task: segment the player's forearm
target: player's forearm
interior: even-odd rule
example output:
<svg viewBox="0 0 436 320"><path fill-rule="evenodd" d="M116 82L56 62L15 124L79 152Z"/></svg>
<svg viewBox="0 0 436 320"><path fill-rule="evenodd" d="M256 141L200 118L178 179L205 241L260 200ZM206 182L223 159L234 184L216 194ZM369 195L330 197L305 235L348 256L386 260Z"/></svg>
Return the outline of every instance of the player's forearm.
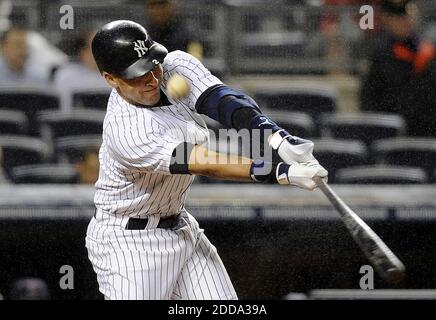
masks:
<svg viewBox="0 0 436 320"><path fill-rule="evenodd" d="M251 181L278 184L290 184L298 186L305 189L312 190L316 187L313 177L318 176L323 178L327 178L327 171L322 167L314 163L301 164L295 163L290 165L283 162L275 163L268 162L261 160L256 161L240 156L217 153L197 145L193 145L185 142L176 147L173 152L169 170L173 174L192 174L203 175L218 179Z"/></svg>
<svg viewBox="0 0 436 320"><path fill-rule="evenodd" d="M204 114L230 128L241 129L247 129L253 132L258 130L260 134L259 138L260 148L265 148L263 142L266 134L270 145L278 154L282 160L289 164L293 162L306 162L314 159L312 154L313 146L312 142L292 135L278 125L271 119L262 112L254 100L250 97L242 92L236 90L224 85L217 85L206 90L200 97L197 102L196 107L198 112Z"/></svg>
<svg viewBox="0 0 436 320"><path fill-rule="evenodd" d="M206 149L200 146L195 146L190 155L188 165L188 169L191 174L202 175L218 179L234 180L251 181L250 170L252 162L251 159L239 156L219 153Z"/></svg>

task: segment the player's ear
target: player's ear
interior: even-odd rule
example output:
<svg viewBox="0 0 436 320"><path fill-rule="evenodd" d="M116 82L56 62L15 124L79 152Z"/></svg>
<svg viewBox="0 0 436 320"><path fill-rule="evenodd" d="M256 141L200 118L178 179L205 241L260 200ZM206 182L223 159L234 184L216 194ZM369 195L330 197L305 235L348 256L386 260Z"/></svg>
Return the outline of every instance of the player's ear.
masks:
<svg viewBox="0 0 436 320"><path fill-rule="evenodd" d="M112 87L116 89L117 87L118 89L118 85L116 79L110 74L104 71L103 74L103 76L108 84Z"/></svg>

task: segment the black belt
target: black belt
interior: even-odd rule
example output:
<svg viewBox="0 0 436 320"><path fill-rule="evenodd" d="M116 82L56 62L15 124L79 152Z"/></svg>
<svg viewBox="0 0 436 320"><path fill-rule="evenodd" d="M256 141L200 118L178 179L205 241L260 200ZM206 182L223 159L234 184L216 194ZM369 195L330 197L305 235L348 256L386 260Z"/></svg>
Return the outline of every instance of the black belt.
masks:
<svg viewBox="0 0 436 320"><path fill-rule="evenodd" d="M138 218L129 218L128 222L126 226L126 230L143 230L146 228L149 219L147 218L142 219ZM179 218L179 214L174 216L166 217L162 217L160 218L158 223L157 228L167 229L171 229L175 227L178 223Z"/></svg>

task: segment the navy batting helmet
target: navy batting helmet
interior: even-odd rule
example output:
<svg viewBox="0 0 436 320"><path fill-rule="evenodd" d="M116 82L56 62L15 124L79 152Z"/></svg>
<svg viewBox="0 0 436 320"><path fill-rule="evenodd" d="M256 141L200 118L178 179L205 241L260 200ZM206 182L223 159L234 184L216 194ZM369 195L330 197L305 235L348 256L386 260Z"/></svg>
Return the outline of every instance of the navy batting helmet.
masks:
<svg viewBox="0 0 436 320"><path fill-rule="evenodd" d="M92 50L94 58L101 73L105 71L111 74L127 79L135 78L143 75L153 69L155 65L163 62L168 52L164 46L152 40L144 27L135 22L127 20L117 20L104 25L96 34L92 42Z"/></svg>

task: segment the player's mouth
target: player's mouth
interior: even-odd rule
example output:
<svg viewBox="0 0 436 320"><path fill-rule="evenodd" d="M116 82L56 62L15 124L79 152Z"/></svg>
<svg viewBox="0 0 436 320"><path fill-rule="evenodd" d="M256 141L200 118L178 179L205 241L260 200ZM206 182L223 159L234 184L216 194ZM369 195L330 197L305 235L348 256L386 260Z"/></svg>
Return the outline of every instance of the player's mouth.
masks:
<svg viewBox="0 0 436 320"><path fill-rule="evenodd" d="M143 90L142 93L145 94L150 95L150 94L154 95L155 94L159 91L159 87L154 88L149 90Z"/></svg>

